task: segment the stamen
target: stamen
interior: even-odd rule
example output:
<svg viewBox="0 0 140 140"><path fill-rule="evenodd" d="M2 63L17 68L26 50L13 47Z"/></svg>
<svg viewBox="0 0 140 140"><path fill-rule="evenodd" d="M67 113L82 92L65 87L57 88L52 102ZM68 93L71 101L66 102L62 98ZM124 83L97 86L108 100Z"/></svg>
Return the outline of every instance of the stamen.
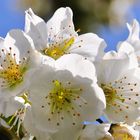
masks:
<svg viewBox="0 0 140 140"><path fill-rule="evenodd" d="M79 111L81 107L87 105L87 103L80 95L82 91L82 89L80 88L72 88L71 86L71 82L65 82L67 83L66 85L68 86L64 87L63 85L64 84L57 80L53 80L52 83L53 83L53 87L49 94L43 98L48 101L46 105L42 105L41 108L44 109L49 107L50 109L50 113L48 119L49 122L54 115L55 115L57 119L56 124L58 126L61 125L61 121L63 121L65 116L64 113L65 112L69 113L72 117L72 125L75 125L76 123L76 119L78 119L81 115ZM78 103L75 102L75 100L78 100ZM60 124L58 125L57 124L58 122Z"/></svg>
<svg viewBox="0 0 140 140"><path fill-rule="evenodd" d="M101 84L101 88L102 88L106 97L107 107L107 109L111 109L114 113L118 114L119 113L123 114L121 112L127 109L130 109L132 105L133 107L138 106L139 102L138 101L137 96L139 96L140 94L137 89L138 89L139 84L135 82L136 81L130 82L127 77L128 76L125 76L120 79L112 82L108 84ZM128 115L124 113L124 116L123 116L125 120L129 118L129 116ZM134 97L135 99L135 101L131 101ZM130 105L129 103L130 101Z"/></svg>
<svg viewBox="0 0 140 140"><path fill-rule="evenodd" d="M113 104L116 99L122 100L121 97L117 96L117 91L110 85L105 84L101 84L101 88L102 88L105 94L106 100L108 105L111 104Z"/></svg>
<svg viewBox="0 0 140 140"><path fill-rule="evenodd" d="M44 54L49 56L55 59L57 59L61 57L62 55L66 54L71 46L74 42L74 37L69 38L71 39L67 39L62 42L59 44L50 44L48 48L46 48L42 51L43 53Z"/></svg>
<svg viewBox="0 0 140 140"><path fill-rule="evenodd" d="M10 52L6 54L4 54L3 59L4 59L2 64L1 65L2 69L0 71L0 78L2 78L3 79L1 85L1 87L5 87L6 89L6 87L10 88L14 88L15 86L23 81L23 75L27 69L27 67L26 66L21 64L17 64L15 55L17 54L13 54L13 58L11 52L12 48L9 48ZM4 52L4 50L1 51Z"/></svg>
<svg viewBox="0 0 140 140"><path fill-rule="evenodd" d="M25 116L26 110L26 108L22 108L18 110L17 110L13 115L8 117L8 119L4 117L4 120L7 120L5 121L10 127L10 131L12 128L12 131L16 133L17 137L18 136L20 135L20 131L19 133L21 126L21 125L23 122Z"/></svg>
<svg viewBox="0 0 140 140"><path fill-rule="evenodd" d="M109 130L114 139L118 140L116 139L125 140L134 140L135 138L135 137L131 131L130 132L129 128L126 128L128 127L124 125L122 124L123 125L117 124L113 124L110 129L111 130Z"/></svg>

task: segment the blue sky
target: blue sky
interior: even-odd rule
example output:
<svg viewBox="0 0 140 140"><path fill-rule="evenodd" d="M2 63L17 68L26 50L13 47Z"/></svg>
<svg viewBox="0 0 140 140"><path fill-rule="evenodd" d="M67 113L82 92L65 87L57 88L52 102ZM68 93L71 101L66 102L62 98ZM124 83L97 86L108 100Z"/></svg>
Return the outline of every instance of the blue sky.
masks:
<svg viewBox="0 0 140 140"><path fill-rule="evenodd" d="M102 28L99 33L98 35L104 39L105 39L106 43L107 41L108 48L105 50L111 50L111 49L115 50L116 46L119 41L122 41L126 39L128 35L129 32L128 31L126 24L125 24L121 27L114 27L115 32L113 32L110 28L106 27ZM138 0L137 0L137 4L136 4L130 9L129 13L131 14L131 18L129 18L127 22L130 23L132 22L134 18L138 20L140 23L140 1Z"/></svg>
<svg viewBox="0 0 140 140"><path fill-rule="evenodd" d="M9 30L14 29L18 29L16 28L23 29L24 29L24 12L19 11L15 9L14 8L15 4L16 6L15 0L2 0L0 6L0 35L1 37L5 37L5 36ZM115 49L116 45L118 42L126 39L128 35L128 31L125 25L122 27L120 27L116 29L116 32L112 32L110 29L110 28L105 27L101 29L98 35L103 38L104 38L108 45L107 51L108 50ZM133 18L136 18L139 22L140 20L140 2L133 7L132 6L130 13L132 13L133 14ZM132 21L132 18L128 21L129 23L131 19Z"/></svg>
<svg viewBox="0 0 140 140"><path fill-rule="evenodd" d="M15 9L14 8L15 3L16 5L15 0L2 0L0 4L0 36L5 37L5 36L9 30L13 29L17 29L18 28L23 29L24 27L24 12L19 11Z"/></svg>

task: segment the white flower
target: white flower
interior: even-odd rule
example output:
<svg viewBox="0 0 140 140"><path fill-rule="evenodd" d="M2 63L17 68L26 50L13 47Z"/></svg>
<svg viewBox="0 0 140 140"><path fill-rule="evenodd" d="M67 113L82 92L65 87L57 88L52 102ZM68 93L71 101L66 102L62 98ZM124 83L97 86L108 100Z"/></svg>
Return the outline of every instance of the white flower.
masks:
<svg viewBox="0 0 140 140"><path fill-rule="evenodd" d="M132 45L136 51L138 49L139 50L140 41L139 36L140 29L138 28L140 28L139 25L138 21L135 19L134 19L132 24L127 24L127 26L129 30L129 35L127 39L127 43L128 41L131 45L132 43Z"/></svg>
<svg viewBox="0 0 140 140"><path fill-rule="evenodd" d="M132 127L134 126L130 126L126 124L120 123L116 124L111 125L111 127L109 131L114 139L115 140L139 140L139 132Z"/></svg>
<svg viewBox="0 0 140 140"><path fill-rule="evenodd" d="M119 121L126 122L132 122L139 118L140 114L140 73L139 75L140 69L136 68L130 65L133 65L131 58L125 54L121 53L117 53L113 51L111 51L106 54L103 58L103 59L100 63L96 64L98 79L98 83L103 90L106 97L106 99L107 107L105 112L109 119L114 122L121 122Z"/></svg>
<svg viewBox="0 0 140 140"><path fill-rule="evenodd" d="M62 131L66 129L71 131L78 127L81 126L83 121L94 121L102 114L105 107L105 98L102 90L98 87L97 82L94 65L90 61L86 60L82 56L75 54L70 54L64 56L57 60L55 64L55 68L44 65L34 71L34 75L31 80L30 91L29 90L30 95L30 99L32 103L31 110L33 116L32 120L33 119L37 128L40 128L51 131L61 130ZM72 126L72 130L71 129Z"/></svg>
<svg viewBox="0 0 140 140"><path fill-rule="evenodd" d="M116 124L107 124L93 125L89 125L85 126L85 127L82 132L79 138L79 140L139 140L139 132L133 128L133 127L126 124L120 123Z"/></svg>
<svg viewBox="0 0 140 140"><path fill-rule="evenodd" d="M16 95L24 93L27 89L27 88L29 81L29 75L32 73L31 70L34 66L38 64L39 60L35 59L36 54L33 50L34 46L29 37L26 36L22 31L18 30L11 30L7 35L5 39L1 38L0 39L0 84L0 105L1 103L0 109L0 113L4 113L6 111L5 106L5 104L10 104L7 102L11 102L8 100L14 100L14 98Z"/></svg>
<svg viewBox="0 0 140 140"><path fill-rule="evenodd" d="M128 38L124 41L119 43L117 47L119 52L120 51L121 51L126 53L130 55L130 56L135 55L137 56L137 59L140 64L140 40L139 35L140 31L139 27L140 29L138 21L135 19L134 19L132 24L127 24L127 26L129 30L129 34Z"/></svg>
<svg viewBox="0 0 140 140"><path fill-rule="evenodd" d="M110 124L103 124L95 125L91 124L86 126L85 127L81 133L79 139L77 140L114 140L109 132L108 132L110 128Z"/></svg>
<svg viewBox="0 0 140 140"><path fill-rule="evenodd" d="M26 33L33 39L35 46L36 49L43 54L52 58L56 60L57 59L64 55L64 54L75 53L82 55L85 57L92 59L90 60L98 59L98 57L101 57L104 53L104 49L106 46L106 44L103 39L99 38L96 34L90 33L85 34L78 36L77 32L74 29L74 27L72 19L73 14L70 8L66 7L67 8L60 8L56 11L51 19L46 23L45 23L43 19L34 14L32 10L30 9L26 11L25 30Z"/></svg>

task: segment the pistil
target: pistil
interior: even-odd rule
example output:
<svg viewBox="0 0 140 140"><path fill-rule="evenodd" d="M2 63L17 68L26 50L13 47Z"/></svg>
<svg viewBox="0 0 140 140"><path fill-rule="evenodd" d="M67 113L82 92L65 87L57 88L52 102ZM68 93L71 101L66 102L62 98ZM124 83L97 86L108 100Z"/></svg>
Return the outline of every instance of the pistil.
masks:
<svg viewBox="0 0 140 140"><path fill-rule="evenodd" d="M4 87L13 88L23 81L23 75L27 69L26 65L22 63L17 64L16 59L12 57L11 53L7 53L9 54L5 54L5 57L2 64L1 65L2 70L1 68L0 72L0 77L2 80L1 88L2 87ZM14 55L15 57L15 54Z"/></svg>
<svg viewBox="0 0 140 140"><path fill-rule="evenodd" d="M53 44L54 43L50 44L49 45L49 46L42 51L43 53L44 54L49 56L55 59L55 60L59 58L65 54L69 53L69 49L74 42L74 37L69 38L71 39L67 39L61 42L62 43L57 43L57 42Z"/></svg>

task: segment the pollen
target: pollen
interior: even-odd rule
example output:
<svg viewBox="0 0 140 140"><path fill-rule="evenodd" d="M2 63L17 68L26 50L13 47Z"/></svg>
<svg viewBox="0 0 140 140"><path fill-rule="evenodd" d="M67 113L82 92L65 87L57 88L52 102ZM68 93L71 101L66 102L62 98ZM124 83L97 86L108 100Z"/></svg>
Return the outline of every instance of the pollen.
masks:
<svg viewBox="0 0 140 140"><path fill-rule="evenodd" d="M51 111L54 112L59 112L61 110L66 110L66 111L72 108L73 108L72 105L72 100L73 100L77 97L77 93L79 95L81 91L81 88L72 88L64 87L61 82L57 81L59 80L54 80L53 83L53 88L49 94L49 97L48 95L51 105Z"/></svg>
<svg viewBox="0 0 140 140"><path fill-rule="evenodd" d="M74 42L74 37L72 37L63 41L60 42L62 43L57 43L59 42L49 44L49 46L42 51L43 53L44 54L49 56L55 59L55 60L59 58L65 54L69 53L69 49Z"/></svg>
<svg viewBox="0 0 140 140"><path fill-rule="evenodd" d="M133 134L127 127L127 125L126 127L123 123L122 125L118 124L115 124L111 126L110 131L111 134L115 140L119 140L117 139L124 140L134 140L135 138Z"/></svg>
<svg viewBox="0 0 140 140"><path fill-rule="evenodd" d="M11 53L9 53L5 54L4 50L2 50L2 53L4 53L4 57L5 55L3 62L1 59L1 64L0 77L2 80L1 87L12 88L13 88L23 81L23 74L25 73L26 69L25 63L24 65L23 63L17 64L15 56L17 55L15 54L13 54L13 57ZM12 49L10 48L9 48L10 50Z"/></svg>
<svg viewBox="0 0 140 140"><path fill-rule="evenodd" d="M41 104L41 107L44 111L49 109L50 114L49 112L48 118L51 118L51 120L56 117L57 117L56 127L58 122L60 126L63 120L65 120L65 115L68 114L71 116L72 120L72 126L75 126L76 122L76 120L80 118L81 114L80 112L82 107L87 106L87 103L85 99L81 96L83 92L83 89L80 87L75 87L72 82L67 81L63 83L58 80L53 80L52 83L52 88L49 93L47 93L48 95L44 97L45 101L45 103ZM44 107L42 108L42 104Z"/></svg>
<svg viewBox="0 0 140 140"><path fill-rule="evenodd" d="M114 103L116 99L121 101L122 102L125 100L120 96L117 95L117 90L114 88L109 84L108 85L106 84L101 84L101 88L103 89L106 99L107 104L110 106L110 105L114 105Z"/></svg>
<svg viewBox="0 0 140 140"><path fill-rule="evenodd" d="M139 104L139 100L138 96L140 95L139 90L139 86L133 78L133 81L128 80L131 78L124 76L119 79L111 82L109 83L101 83L101 88L103 89L106 99L107 107L107 111L117 114L122 115L122 111L124 113L122 117L126 120L128 120L130 117L126 110L128 110L132 107L137 107ZM132 100L134 97L135 101L132 102Z"/></svg>

